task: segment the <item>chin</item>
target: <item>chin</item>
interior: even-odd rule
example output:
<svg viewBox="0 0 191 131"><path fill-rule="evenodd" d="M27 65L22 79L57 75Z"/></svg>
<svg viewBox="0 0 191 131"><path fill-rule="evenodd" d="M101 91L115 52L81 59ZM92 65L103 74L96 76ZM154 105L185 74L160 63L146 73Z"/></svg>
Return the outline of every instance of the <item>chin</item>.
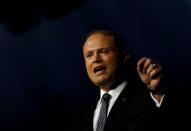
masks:
<svg viewBox="0 0 191 131"><path fill-rule="evenodd" d="M103 79L101 80L93 81L93 83L97 86L102 87L100 86L104 86L108 84L108 79Z"/></svg>

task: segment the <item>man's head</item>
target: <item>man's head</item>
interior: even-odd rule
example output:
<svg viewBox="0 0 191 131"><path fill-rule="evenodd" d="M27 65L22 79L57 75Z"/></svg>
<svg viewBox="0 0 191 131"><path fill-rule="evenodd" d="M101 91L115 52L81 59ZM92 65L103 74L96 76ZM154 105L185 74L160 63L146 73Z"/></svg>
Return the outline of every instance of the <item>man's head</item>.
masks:
<svg viewBox="0 0 191 131"><path fill-rule="evenodd" d="M93 83L101 88L106 91L110 90L111 86L118 80L121 73L121 69L123 64L127 61L128 57L124 42L122 40L118 35L113 32L105 30L97 30L89 34L84 44L83 51L87 72L89 77Z"/></svg>

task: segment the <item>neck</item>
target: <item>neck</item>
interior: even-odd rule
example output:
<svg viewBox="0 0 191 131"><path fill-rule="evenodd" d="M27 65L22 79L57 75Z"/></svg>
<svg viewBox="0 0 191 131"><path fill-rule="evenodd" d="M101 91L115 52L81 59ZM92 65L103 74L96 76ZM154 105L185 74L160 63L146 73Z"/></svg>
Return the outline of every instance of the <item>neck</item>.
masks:
<svg viewBox="0 0 191 131"><path fill-rule="evenodd" d="M106 92L108 92L113 89L115 89L121 82L122 84L123 79L118 79L116 80L112 83L102 86L99 87Z"/></svg>

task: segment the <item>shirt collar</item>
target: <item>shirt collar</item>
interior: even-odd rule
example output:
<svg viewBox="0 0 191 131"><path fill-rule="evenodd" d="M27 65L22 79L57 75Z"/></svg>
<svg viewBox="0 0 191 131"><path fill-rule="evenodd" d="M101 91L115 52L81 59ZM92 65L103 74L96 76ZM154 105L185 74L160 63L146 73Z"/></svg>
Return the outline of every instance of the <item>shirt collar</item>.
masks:
<svg viewBox="0 0 191 131"><path fill-rule="evenodd" d="M122 91L125 87L127 85L127 81L123 81L122 83L118 85L115 89L110 90L109 92L105 92L105 91L101 89L100 92L100 99L101 99L104 93L109 93L111 95L111 99L116 98L117 98Z"/></svg>

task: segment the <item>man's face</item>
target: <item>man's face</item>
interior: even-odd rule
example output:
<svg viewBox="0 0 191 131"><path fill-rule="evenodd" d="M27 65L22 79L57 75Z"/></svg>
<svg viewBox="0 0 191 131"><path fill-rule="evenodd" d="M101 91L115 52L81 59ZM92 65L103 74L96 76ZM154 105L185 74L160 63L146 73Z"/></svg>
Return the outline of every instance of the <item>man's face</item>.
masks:
<svg viewBox="0 0 191 131"><path fill-rule="evenodd" d="M96 85L102 88L110 88L111 85L115 82L117 78L116 77L119 67L119 55L117 47L114 42L114 40L113 36L105 35L104 35L100 33L97 33L90 36L89 36L84 45L83 52L85 60L86 68L88 75L92 82Z"/></svg>

